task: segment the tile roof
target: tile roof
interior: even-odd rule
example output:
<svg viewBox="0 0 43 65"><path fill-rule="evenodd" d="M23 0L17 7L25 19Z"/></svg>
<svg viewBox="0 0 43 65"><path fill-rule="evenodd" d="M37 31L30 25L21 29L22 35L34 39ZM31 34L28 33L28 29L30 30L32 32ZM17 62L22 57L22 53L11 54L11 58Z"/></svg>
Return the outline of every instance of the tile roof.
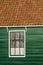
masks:
<svg viewBox="0 0 43 65"><path fill-rule="evenodd" d="M36 25L41 24L39 25L43 24L43 0L0 0L0 26L11 26L15 25L13 26L22 25L34 25L35 24Z"/></svg>

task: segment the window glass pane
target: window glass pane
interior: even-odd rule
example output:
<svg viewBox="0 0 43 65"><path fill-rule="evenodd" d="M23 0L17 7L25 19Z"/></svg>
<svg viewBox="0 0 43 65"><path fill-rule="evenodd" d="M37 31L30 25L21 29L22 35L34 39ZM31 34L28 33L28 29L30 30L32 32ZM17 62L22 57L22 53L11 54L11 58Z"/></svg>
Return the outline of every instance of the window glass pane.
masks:
<svg viewBox="0 0 43 65"><path fill-rule="evenodd" d="M24 39L24 33L22 32L20 32L20 39Z"/></svg>
<svg viewBox="0 0 43 65"><path fill-rule="evenodd" d="M19 32L16 32L16 39L19 39Z"/></svg>
<svg viewBox="0 0 43 65"><path fill-rule="evenodd" d="M12 31L10 35L12 36L10 36L11 40L14 40L15 38L15 33L13 32Z"/></svg>
<svg viewBox="0 0 43 65"><path fill-rule="evenodd" d="M15 42L13 41L11 41L11 48L15 48L14 47Z"/></svg>
<svg viewBox="0 0 43 65"><path fill-rule="evenodd" d="M12 48L11 49L11 55L14 55L14 50L16 49Z"/></svg>
<svg viewBox="0 0 43 65"><path fill-rule="evenodd" d="M19 48L16 48L16 55L19 55Z"/></svg>
<svg viewBox="0 0 43 65"><path fill-rule="evenodd" d="M14 40L15 44L14 42L14 48L16 48L16 42Z"/></svg>
<svg viewBox="0 0 43 65"><path fill-rule="evenodd" d="M24 48L24 42L22 41L21 40L19 46L20 44L20 48Z"/></svg>
<svg viewBox="0 0 43 65"><path fill-rule="evenodd" d="M16 41L16 48L19 48L19 41Z"/></svg>
<svg viewBox="0 0 43 65"><path fill-rule="evenodd" d="M20 55L24 55L24 48L20 48Z"/></svg>

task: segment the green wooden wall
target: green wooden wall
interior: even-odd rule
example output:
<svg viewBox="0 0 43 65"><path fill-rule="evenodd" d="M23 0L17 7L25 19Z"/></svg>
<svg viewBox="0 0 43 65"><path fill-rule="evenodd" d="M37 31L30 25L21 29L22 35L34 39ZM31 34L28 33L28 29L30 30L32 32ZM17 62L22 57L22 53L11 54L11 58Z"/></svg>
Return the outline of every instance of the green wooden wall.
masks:
<svg viewBox="0 0 43 65"><path fill-rule="evenodd" d="M11 27L13 28L9 27L8 29L8 31L6 27L0 27L0 65L14 65L12 64L17 65L37 65L35 64L39 65L43 65L43 27L27 27L26 35L26 57L24 58L9 58L8 55L8 42L9 40L8 38L9 34L8 36L9 30L26 30L26 29L21 27L22 28L17 27L19 28L15 27L17 28Z"/></svg>

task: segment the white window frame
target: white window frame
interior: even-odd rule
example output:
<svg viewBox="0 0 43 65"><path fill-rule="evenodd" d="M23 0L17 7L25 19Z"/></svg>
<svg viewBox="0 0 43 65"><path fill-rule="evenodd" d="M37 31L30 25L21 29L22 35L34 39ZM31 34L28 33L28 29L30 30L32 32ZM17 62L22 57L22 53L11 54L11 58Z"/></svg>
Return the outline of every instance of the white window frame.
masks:
<svg viewBox="0 0 43 65"><path fill-rule="evenodd" d="M9 30L9 34L8 38L9 36L9 41L8 45L9 49L8 50L9 52L8 53L9 57L26 57L26 36L25 32L26 34L25 30L13 30ZM22 56L23 55L19 56L11 56L10 53L10 32L19 32L17 31L22 32L23 31L24 33L24 55Z"/></svg>

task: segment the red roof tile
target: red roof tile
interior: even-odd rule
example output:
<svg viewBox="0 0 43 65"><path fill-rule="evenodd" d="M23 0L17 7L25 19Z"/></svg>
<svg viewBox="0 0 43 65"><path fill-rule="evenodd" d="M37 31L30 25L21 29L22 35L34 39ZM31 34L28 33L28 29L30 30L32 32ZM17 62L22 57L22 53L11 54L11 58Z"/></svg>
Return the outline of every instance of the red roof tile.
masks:
<svg viewBox="0 0 43 65"><path fill-rule="evenodd" d="M37 24L35 25L42 24L43 24L43 0L0 0L0 26L7 26L5 25L10 26L16 25L14 26L21 25L32 25Z"/></svg>

